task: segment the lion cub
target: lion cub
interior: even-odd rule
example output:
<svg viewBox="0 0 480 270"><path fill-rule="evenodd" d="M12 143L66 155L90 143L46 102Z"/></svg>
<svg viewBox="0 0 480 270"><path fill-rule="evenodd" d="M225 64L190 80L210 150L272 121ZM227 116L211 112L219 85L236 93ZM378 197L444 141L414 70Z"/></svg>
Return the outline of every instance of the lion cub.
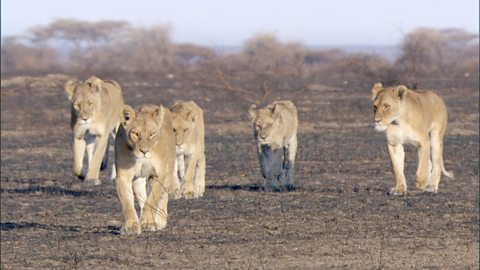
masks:
<svg viewBox="0 0 480 270"><path fill-rule="evenodd" d="M108 159L108 142L109 134L114 137L120 123L121 116L121 111L124 105L124 101L121 88L117 82L109 80L104 81L93 76L84 82L69 80L64 85L65 90L71 103L71 127L73 131L73 171L75 175L81 179L86 179L85 183L91 185L98 185L101 183L99 179L99 171L106 168ZM83 162L85 151L87 152L88 165L88 169L83 169ZM115 178L115 166L112 166L112 178Z"/></svg>
<svg viewBox="0 0 480 270"><path fill-rule="evenodd" d="M205 161L204 126L203 111L194 101L177 101L170 108L172 116L173 131L175 135L177 156L175 170L177 180L179 185L179 178L182 182L181 194L187 199L202 197L205 190Z"/></svg>
<svg viewBox="0 0 480 270"><path fill-rule="evenodd" d="M404 174L404 151L403 144L408 143L418 147L418 166L416 174L416 186L420 189L437 193L442 171L448 178L453 178L453 174L445 170L443 159L443 141L447 125L447 109L443 99L431 91L423 92L415 92L402 85L384 88L381 83L376 83L372 89L374 112L375 130L386 133L388 144L388 151L391 161L397 185L388 193L393 195L406 194L407 186Z"/></svg>
<svg viewBox="0 0 480 270"><path fill-rule="evenodd" d="M122 234L140 234L142 230L147 231L156 231L164 228L167 223L167 215L168 193L176 188L174 184L175 142L169 110L161 106L149 105L143 105L135 110L126 104L122 113L122 122L115 141L115 163L117 172L116 181L116 189L122 206L125 223L121 230ZM140 207L140 222L134 207L134 196ZM147 196L147 185L149 192Z"/></svg>
<svg viewBox="0 0 480 270"><path fill-rule="evenodd" d="M261 109L257 109L255 104L251 105L249 112L253 125L253 130L258 148L258 153L262 176L267 180L266 187L267 190L280 190L293 188L294 182L293 174L297 145L297 138L298 120L296 107L292 102L288 101L276 101Z"/></svg>

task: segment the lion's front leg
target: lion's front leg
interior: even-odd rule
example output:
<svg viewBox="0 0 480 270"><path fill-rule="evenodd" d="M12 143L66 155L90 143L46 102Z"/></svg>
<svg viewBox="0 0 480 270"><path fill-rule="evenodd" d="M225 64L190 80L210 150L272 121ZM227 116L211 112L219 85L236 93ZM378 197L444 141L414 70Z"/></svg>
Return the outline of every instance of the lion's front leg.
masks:
<svg viewBox="0 0 480 270"><path fill-rule="evenodd" d="M101 163L108 143L108 136L97 136L95 146L96 144L95 150L94 150L92 159L90 160L89 167L86 180L86 184L91 185L98 185L102 182L99 179L99 175Z"/></svg>
<svg viewBox="0 0 480 270"><path fill-rule="evenodd" d="M429 140L424 140L420 145L419 149L418 150L418 166L416 174L416 187L423 190L427 187L427 181L429 177L429 173L430 151L430 144Z"/></svg>
<svg viewBox="0 0 480 270"><path fill-rule="evenodd" d="M168 191L169 187L167 185L166 187L167 177L166 173L165 173L157 177L152 177L151 190L147 198L142 215L140 220L141 228L146 231L156 231L162 229L166 227L168 214L167 210L168 200Z"/></svg>
<svg viewBox="0 0 480 270"><path fill-rule="evenodd" d="M134 195L132 185L133 176L133 172L121 170L118 173L116 180L116 188L118 196L122 206L122 209L125 222L121 230L121 234L140 234L141 230L140 225L138 221L138 217L134 205Z"/></svg>
<svg viewBox="0 0 480 270"><path fill-rule="evenodd" d="M140 210L140 217L142 214L143 210L147 197L147 190L146 185L147 181L145 177L139 177L135 179L134 180L132 184L134 195L137 200Z"/></svg>
<svg viewBox="0 0 480 270"><path fill-rule="evenodd" d="M169 190L171 195L173 199L177 199L181 198L181 189L180 191L181 186L179 176L178 155L175 160L174 166L173 175L171 179L170 189Z"/></svg>
<svg viewBox="0 0 480 270"><path fill-rule="evenodd" d="M401 144L394 145L388 144L388 150L392 165L395 177L396 182L396 186L390 190L389 195L405 195L407 191L407 186L404 174L404 160L405 154L403 145Z"/></svg>
<svg viewBox="0 0 480 270"><path fill-rule="evenodd" d="M195 169L197 161L192 154L188 155L185 155L185 156L187 160L187 166L182 187L182 194L185 198L186 199L190 199L194 198L195 193L194 190L194 185Z"/></svg>
<svg viewBox="0 0 480 270"><path fill-rule="evenodd" d="M74 175L81 179L82 179L86 178L83 172L83 161L85 152L86 144L85 140L82 138L80 139L74 138L73 147L73 169Z"/></svg>
<svg viewBox="0 0 480 270"><path fill-rule="evenodd" d="M284 153L283 148L274 149L269 145L262 145L261 148L260 165L262 174L266 180L266 184L265 189L269 191L281 191L284 187L279 185L283 175L283 165Z"/></svg>

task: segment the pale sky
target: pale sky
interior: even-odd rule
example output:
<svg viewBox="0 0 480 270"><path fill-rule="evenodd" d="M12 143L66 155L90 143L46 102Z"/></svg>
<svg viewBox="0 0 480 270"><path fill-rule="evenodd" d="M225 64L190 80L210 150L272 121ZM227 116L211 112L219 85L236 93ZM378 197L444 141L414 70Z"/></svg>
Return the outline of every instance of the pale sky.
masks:
<svg viewBox="0 0 480 270"><path fill-rule="evenodd" d="M90 21L109 20L125 20L136 26L150 26L156 24L170 24L172 28L172 37L175 42L189 42L209 46L241 45L244 41L257 33L266 32L275 34L284 42L301 42L307 45L394 45L399 43L404 35L418 27L445 28L461 28L472 33L479 33L479 0L294 0L290 1L278 0L107 0L1 0L1 36L25 34L30 27L41 25L46 25L56 18L71 18Z"/></svg>

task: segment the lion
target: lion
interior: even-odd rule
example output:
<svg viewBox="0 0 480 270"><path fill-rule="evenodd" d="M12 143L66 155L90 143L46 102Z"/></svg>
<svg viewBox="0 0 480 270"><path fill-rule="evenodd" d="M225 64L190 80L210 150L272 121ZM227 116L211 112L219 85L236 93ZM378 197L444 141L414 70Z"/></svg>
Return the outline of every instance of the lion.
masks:
<svg viewBox="0 0 480 270"><path fill-rule="evenodd" d="M176 156L175 141L169 110L162 106L150 105L144 105L134 109L126 104L122 112L122 122L116 137L115 143L116 189L122 206L125 223L121 230L121 234L139 234L143 231L155 231L165 228L167 224L167 207L169 195L176 192L180 187L175 186L174 173L174 165ZM140 222L134 207L134 198L136 198L140 209Z"/></svg>
<svg viewBox="0 0 480 270"><path fill-rule="evenodd" d="M101 184L99 177L99 171L106 168L108 160L108 144L109 134L114 138L120 124L121 118L121 111L124 105L124 101L120 85L116 82L112 80L102 80L94 76L92 76L84 82L69 80L65 83L64 88L71 103L71 127L73 131L73 171L74 175L81 179L85 179L86 185L97 185ZM83 167L83 162L85 151L87 152L88 169ZM111 178L115 179L115 166L112 166Z"/></svg>
<svg viewBox="0 0 480 270"><path fill-rule="evenodd" d="M418 92L409 89L403 85L392 87L385 87L380 83L375 83L372 89L375 127L377 131L386 133L388 144L388 151L394 172L396 184L388 194L393 195L407 194L407 186L404 174L404 143L412 144L418 148L418 166L416 174L416 187L422 190L437 193L441 175L441 173L453 180L454 174L445 170L443 159L443 141L447 125L447 108L442 98L432 91Z"/></svg>
<svg viewBox="0 0 480 270"><path fill-rule="evenodd" d="M181 179L181 194L187 199L202 197L205 191L205 172L206 164L205 160L204 127L203 111L194 101L176 101L170 108L172 119L173 130L175 135L177 159L175 170L178 183Z"/></svg>
<svg viewBox="0 0 480 270"><path fill-rule="evenodd" d="M285 189L288 190L294 188L294 180L293 176L297 145L297 135L298 123L297 110L294 104L290 101L276 101L261 109L257 109L255 104L251 105L249 112L253 126L253 131L256 141L262 176L266 179L266 190L280 191Z"/></svg>

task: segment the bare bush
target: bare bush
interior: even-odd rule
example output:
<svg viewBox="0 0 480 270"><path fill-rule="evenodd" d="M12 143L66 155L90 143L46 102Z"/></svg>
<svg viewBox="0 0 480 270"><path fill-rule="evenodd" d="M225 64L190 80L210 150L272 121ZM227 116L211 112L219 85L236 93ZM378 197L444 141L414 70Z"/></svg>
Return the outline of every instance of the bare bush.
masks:
<svg viewBox="0 0 480 270"><path fill-rule="evenodd" d="M471 34L459 29L450 29L440 30L425 28L419 28L406 36L402 43L402 54L395 63L396 71L402 76L403 80L416 82L423 78L430 78L449 77L456 76L471 72L478 73L478 64L476 68L471 67L478 63L478 35Z"/></svg>
<svg viewBox="0 0 480 270"><path fill-rule="evenodd" d="M276 36L272 34L259 34L245 41L242 55L247 66L252 72L259 73L265 72L269 75L274 76L295 76L301 74L302 68L304 64L307 50L304 46L298 43L281 43Z"/></svg>
<svg viewBox="0 0 480 270"><path fill-rule="evenodd" d="M13 37L7 37L2 40L1 53L1 69L3 75L8 75L20 73L31 73L29 74L47 73L58 69L58 54L53 48L46 46L34 46L25 44Z"/></svg>

